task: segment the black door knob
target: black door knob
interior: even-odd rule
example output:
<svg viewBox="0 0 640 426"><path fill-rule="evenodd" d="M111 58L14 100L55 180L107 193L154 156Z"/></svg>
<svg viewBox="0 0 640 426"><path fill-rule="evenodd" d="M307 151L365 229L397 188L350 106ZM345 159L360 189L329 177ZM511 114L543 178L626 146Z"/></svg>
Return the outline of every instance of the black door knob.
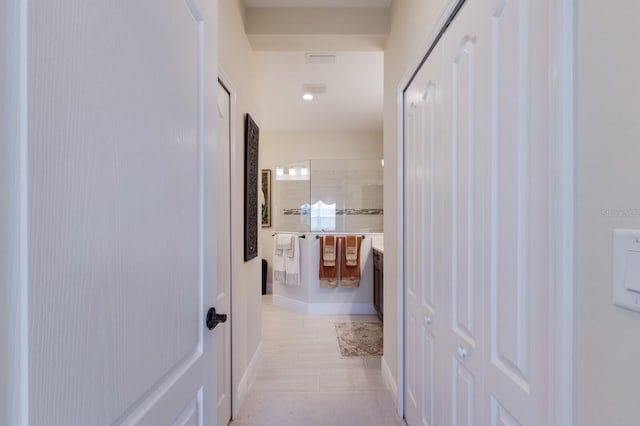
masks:
<svg viewBox="0 0 640 426"><path fill-rule="evenodd" d="M207 313L206 320L206 324L207 328L211 330L216 327L219 323L223 323L227 321L227 314L218 314L215 308L211 307Z"/></svg>

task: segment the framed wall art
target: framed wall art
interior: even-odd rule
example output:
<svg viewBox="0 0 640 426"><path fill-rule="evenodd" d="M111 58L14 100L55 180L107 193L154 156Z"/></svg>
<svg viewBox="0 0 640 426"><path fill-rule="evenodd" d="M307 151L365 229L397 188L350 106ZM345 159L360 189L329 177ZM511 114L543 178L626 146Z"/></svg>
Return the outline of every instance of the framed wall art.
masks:
<svg viewBox="0 0 640 426"><path fill-rule="evenodd" d="M262 199L262 211L261 215L262 225L263 228L267 228L271 227L271 169L262 169L261 175L261 186L263 198Z"/></svg>
<svg viewBox="0 0 640 426"><path fill-rule="evenodd" d="M244 207L244 260L248 261L256 257L258 253L258 183L259 137L259 129L257 125L247 112L245 119L244 127L245 133L245 152Z"/></svg>

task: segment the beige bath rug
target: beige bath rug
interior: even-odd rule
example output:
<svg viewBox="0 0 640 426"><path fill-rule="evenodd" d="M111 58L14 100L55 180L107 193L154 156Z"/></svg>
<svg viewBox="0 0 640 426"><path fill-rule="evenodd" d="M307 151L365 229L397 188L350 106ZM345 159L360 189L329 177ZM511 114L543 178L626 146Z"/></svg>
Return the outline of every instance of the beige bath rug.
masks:
<svg viewBox="0 0 640 426"><path fill-rule="evenodd" d="M335 324L341 355L347 357L383 356L383 331L381 322L342 322Z"/></svg>

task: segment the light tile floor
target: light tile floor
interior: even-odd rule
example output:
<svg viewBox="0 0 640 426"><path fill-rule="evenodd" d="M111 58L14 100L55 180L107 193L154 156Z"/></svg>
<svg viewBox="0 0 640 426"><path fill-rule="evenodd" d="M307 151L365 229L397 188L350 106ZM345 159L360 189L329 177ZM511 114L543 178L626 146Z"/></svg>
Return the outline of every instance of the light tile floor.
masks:
<svg viewBox="0 0 640 426"><path fill-rule="evenodd" d="M396 408L382 378L379 357L361 358L344 358L340 356L334 323L352 321L376 321L378 317L357 315L306 315L286 310L272 305L270 295L265 295L262 304L263 360L251 389L237 417L230 425L237 426L276 426L406 426L403 420L397 415Z"/></svg>

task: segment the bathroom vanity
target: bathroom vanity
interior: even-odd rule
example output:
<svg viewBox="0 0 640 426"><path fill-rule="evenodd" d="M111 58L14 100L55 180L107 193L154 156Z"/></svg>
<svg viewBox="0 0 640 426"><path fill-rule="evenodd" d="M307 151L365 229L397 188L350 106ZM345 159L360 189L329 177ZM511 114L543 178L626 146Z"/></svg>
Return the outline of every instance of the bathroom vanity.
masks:
<svg viewBox="0 0 640 426"><path fill-rule="evenodd" d="M382 246L374 244L372 247L373 261L373 304L378 316L382 320L383 318L383 272L384 254Z"/></svg>

